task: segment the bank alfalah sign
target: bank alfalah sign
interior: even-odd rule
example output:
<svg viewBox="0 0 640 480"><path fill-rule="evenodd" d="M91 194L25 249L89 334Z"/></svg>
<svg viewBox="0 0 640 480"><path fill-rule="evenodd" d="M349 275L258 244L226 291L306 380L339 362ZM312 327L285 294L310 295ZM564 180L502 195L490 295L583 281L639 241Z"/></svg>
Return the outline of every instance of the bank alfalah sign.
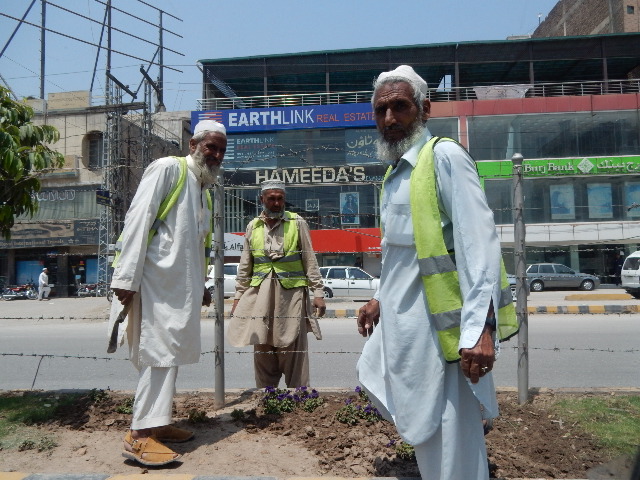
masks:
<svg viewBox="0 0 640 480"><path fill-rule="evenodd" d="M226 127L228 133L259 131L284 130L314 128L333 128L370 127L375 126L371 103L356 103L354 104L341 104L244 109L236 109L205 111L192 111L191 125L193 129L200 120L210 119L218 121Z"/></svg>

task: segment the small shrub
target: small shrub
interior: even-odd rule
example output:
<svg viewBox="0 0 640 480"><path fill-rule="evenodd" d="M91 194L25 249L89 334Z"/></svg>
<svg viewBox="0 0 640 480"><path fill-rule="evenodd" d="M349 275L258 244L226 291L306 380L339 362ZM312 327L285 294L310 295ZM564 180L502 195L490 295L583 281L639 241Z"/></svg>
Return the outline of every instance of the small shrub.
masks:
<svg viewBox="0 0 640 480"><path fill-rule="evenodd" d="M415 451L413 446L405 442L401 442L395 445L395 450L397 457L403 460L415 460Z"/></svg>
<svg viewBox="0 0 640 480"><path fill-rule="evenodd" d="M28 439L21 442L18 447L18 451L21 451L32 450L36 448L36 443L32 440Z"/></svg>
<svg viewBox="0 0 640 480"><path fill-rule="evenodd" d="M241 420L245 418L245 414L244 410L240 409L234 409L231 413L231 418L235 421Z"/></svg>
<svg viewBox="0 0 640 480"><path fill-rule="evenodd" d="M91 401L96 404L101 403L109 399L109 394L105 391L101 389L92 389L88 394Z"/></svg>
<svg viewBox="0 0 640 480"><path fill-rule="evenodd" d="M291 412L298 408L308 412L312 412L317 408L324 403L324 399L320 398L318 393L315 389L309 390L307 386L296 387L293 393L288 390L271 387L266 387L262 402L266 414L279 414Z"/></svg>
<svg viewBox="0 0 640 480"><path fill-rule="evenodd" d="M201 423L206 421L207 420L207 416L206 412L202 410L192 409L190 409L187 417L189 422L194 423Z"/></svg>
<svg viewBox="0 0 640 480"><path fill-rule="evenodd" d="M120 405L116 406L115 410L117 413L124 414L132 414L134 401L134 397L127 397Z"/></svg>
<svg viewBox="0 0 640 480"><path fill-rule="evenodd" d="M51 450L58 446L58 444L53 438L49 437L44 437L40 439L38 443L37 448L39 452Z"/></svg>
<svg viewBox="0 0 640 480"><path fill-rule="evenodd" d="M371 403L367 395L360 387L356 387L355 392L359 394L355 403L353 399L349 398L345 400L345 404L336 414L336 419L342 423L350 425L356 425L361 420L372 422L376 422L383 419L376 407Z"/></svg>

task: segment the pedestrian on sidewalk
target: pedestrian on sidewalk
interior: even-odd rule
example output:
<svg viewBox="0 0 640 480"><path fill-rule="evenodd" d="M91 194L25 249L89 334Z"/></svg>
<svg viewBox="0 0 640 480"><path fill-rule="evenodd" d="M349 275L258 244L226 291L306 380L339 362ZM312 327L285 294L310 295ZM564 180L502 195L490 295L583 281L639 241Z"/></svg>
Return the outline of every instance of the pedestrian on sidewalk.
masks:
<svg viewBox="0 0 640 480"><path fill-rule="evenodd" d="M121 305L130 306L127 323L120 333L121 338L127 333L130 359L140 374L133 407L131 430L125 435L123 456L144 465L155 466L173 462L182 457L160 442L182 442L194 437L192 432L170 425L178 366L199 362L201 348L200 337L201 305L210 305L211 297L205 286L208 254L211 244L211 208L208 187L216 182L226 149L227 139L224 125L207 119L197 124L189 144L190 155L185 158L167 157L155 160L147 167L126 216L111 286ZM121 308L113 301L109 329L111 335Z"/></svg>
<svg viewBox="0 0 640 480"><path fill-rule="evenodd" d="M39 276L38 283L38 301L47 300L52 287L49 286L48 270L45 266Z"/></svg>

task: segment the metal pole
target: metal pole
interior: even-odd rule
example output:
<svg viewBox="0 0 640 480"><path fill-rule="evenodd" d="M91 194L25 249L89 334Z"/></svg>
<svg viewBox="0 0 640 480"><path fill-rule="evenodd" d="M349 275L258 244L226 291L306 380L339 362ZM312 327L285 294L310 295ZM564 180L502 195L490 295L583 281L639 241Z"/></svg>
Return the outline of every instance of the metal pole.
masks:
<svg viewBox="0 0 640 480"><path fill-rule="evenodd" d="M528 325L527 297L528 287L526 276L525 233L525 225L523 215L523 205L524 201L523 190L523 157L519 152L512 156L513 169L512 173L513 179L514 244L516 286L516 314L520 327L518 335L518 400L521 405L528 401L529 379Z"/></svg>
<svg viewBox="0 0 640 480"><path fill-rule="evenodd" d="M45 54L46 50L45 43L46 13L46 0L42 0L41 11L41 48L40 71L40 98L45 100Z"/></svg>
<svg viewBox="0 0 640 480"><path fill-rule="evenodd" d="M215 303L214 350L215 354L215 385L214 408L222 408L225 404L224 352L224 185L224 170L221 166L217 182L214 186L213 211L213 240L212 251L215 280L215 290L213 299Z"/></svg>

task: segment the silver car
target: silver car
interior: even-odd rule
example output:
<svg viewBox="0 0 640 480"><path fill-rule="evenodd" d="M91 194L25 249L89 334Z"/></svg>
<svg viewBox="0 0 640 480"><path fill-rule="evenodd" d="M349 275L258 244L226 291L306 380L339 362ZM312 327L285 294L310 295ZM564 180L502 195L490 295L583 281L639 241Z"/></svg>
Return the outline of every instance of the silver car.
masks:
<svg viewBox="0 0 640 480"><path fill-rule="evenodd" d="M324 288L326 298L331 298L335 296L342 297L356 297L360 299L369 299L373 297L379 285L379 278L374 277L360 268L351 266L330 266L326 267L320 267L320 271L323 278Z"/></svg>
<svg viewBox="0 0 640 480"><path fill-rule="evenodd" d="M564 265L555 263L541 263L530 265L527 269L527 275L530 291L539 292L549 288L554 288L579 289L587 291L595 290L600 284L600 279L593 275L577 272Z"/></svg>
<svg viewBox="0 0 640 480"><path fill-rule="evenodd" d="M238 266L238 263L228 263L224 265L224 298L230 298L235 296L236 279ZM205 286L211 293L213 296L215 289L215 282L214 267L210 266L207 280Z"/></svg>

